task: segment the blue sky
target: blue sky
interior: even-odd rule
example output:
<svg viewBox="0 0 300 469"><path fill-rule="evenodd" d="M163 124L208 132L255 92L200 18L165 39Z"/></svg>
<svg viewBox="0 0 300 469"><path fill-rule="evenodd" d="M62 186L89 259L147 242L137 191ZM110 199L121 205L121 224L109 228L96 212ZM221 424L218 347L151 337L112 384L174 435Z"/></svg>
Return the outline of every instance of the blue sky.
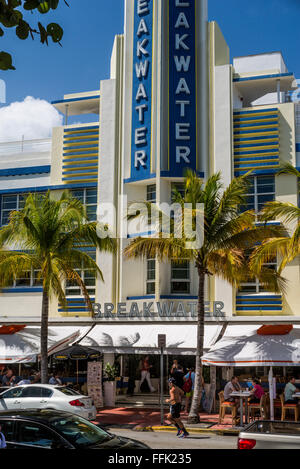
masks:
<svg viewBox="0 0 300 469"><path fill-rule="evenodd" d="M109 77L109 64L114 35L123 32L123 23L124 11L123 0L69 0L70 8L66 7L63 2L59 8L50 15L28 15L31 22L35 22L38 16L46 23L56 21L63 26L65 33L62 43L64 47L52 44L48 47L42 45L36 40L21 41L16 38L13 31L8 30L4 38L0 38L1 44L0 50L6 50L13 54L16 71L0 72L0 77L7 82L7 104L17 101L22 101L27 95L51 101L62 98L65 93L98 89L100 80ZM286 59L287 67L300 79L300 36L299 32L300 0L209 0L209 18L218 22L231 49L231 57L280 50Z"/></svg>

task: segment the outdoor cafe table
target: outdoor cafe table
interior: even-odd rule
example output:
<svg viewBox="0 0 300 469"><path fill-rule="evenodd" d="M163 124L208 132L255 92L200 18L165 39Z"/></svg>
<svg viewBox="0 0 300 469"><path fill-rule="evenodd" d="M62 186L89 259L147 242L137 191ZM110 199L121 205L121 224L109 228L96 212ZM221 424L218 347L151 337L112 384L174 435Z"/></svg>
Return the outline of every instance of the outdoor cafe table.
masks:
<svg viewBox="0 0 300 469"><path fill-rule="evenodd" d="M243 401L245 398L245 426L248 422L248 399L251 395L251 392L249 391L243 391L239 392L237 391L230 394L231 397L235 398L239 397L240 399L240 426L244 426L243 417Z"/></svg>

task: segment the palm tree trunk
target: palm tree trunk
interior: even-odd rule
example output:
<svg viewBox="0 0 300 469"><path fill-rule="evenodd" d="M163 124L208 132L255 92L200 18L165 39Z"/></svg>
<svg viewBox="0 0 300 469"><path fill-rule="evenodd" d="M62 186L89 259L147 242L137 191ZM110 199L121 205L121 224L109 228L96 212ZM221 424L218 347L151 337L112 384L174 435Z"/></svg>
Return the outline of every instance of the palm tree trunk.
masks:
<svg viewBox="0 0 300 469"><path fill-rule="evenodd" d="M48 384L48 327L49 305L49 297L47 293L44 288L43 295L42 303L41 324L41 384Z"/></svg>
<svg viewBox="0 0 300 469"><path fill-rule="evenodd" d="M194 392L190 412L188 419L188 423L195 424L200 422L199 409L201 401L202 391L202 364L201 357L203 356L204 340L204 329L205 307L204 293L205 283L205 271L199 268L198 271L199 279L198 302L198 313L197 336L196 365L195 366L195 381Z"/></svg>

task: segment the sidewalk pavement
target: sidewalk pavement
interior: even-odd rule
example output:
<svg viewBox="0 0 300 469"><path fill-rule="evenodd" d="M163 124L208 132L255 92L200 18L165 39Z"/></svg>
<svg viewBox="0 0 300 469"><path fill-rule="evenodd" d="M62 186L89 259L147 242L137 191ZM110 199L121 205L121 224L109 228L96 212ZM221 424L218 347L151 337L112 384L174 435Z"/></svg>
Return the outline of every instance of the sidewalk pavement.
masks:
<svg viewBox="0 0 300 469"><path fill-rule="evenodd" d="M162 427L161 423L160 412L158 408L129 408L120 407L116 408L103 408L98 413L96 423L100 424L103 426L113 428L129 428L138 431L175 431L175 427L170 425L166 421ZM226 416L222 425L218 424L219 414L210 414L200 413L200 424L194 425L187 425L187 419L188 415L182 412L181 418L188 431L192 433L203 433L212 432L216 434L237 434L238 430L232 427L230 415ZM168 414L165 411L165 416Z"/></svg>

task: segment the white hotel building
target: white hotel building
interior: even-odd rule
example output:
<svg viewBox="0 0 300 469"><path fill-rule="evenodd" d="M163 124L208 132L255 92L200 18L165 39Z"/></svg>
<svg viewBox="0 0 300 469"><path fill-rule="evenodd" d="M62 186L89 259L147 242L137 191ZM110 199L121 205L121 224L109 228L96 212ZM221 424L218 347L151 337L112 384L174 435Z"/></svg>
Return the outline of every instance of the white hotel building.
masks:
<svg viewBox="0 0 300 469"><path fill-rule="evenodd" d="M269 52L259 55L239 57L230 62L229 48L217 24L206 20L205 2L200 0L126 0L124 34L116 36L112 51L110 79L101 80L99 90L63 96L62 100L52 102L53 106L66 116L66 125L53 129L52 141L26 142L0 145L0 218L2 227L7 222L10 210L21 208L26 193L50 191L55 198L66 188L86 204L91 219L96 219L97 204L113 203L117 210L111 217L120 240L118 253L114 255L96 255L105 279L104 284L82 271L92 299L104 307L104 303L123 304L120 313L92 319L79 289L66 284L69 308L65 311L54 299L50 303L50 320L53 325L93 326L87 342L100 348L111 360L111 353L157 353L157 333L167 334L167 350L170 355L193 355L196 343L196 320L193 310L197 297L197 274L193 265L160 264L156 259L133 261L125 260L121 252L131 238L152 229L146 226L122 234L125 194L129 202L146 200L158 203L171 202L172 186L182 184L185 167L193 168L204 179L216 171L222 171L224 183L228 185L234 176L253 169L253 185L248 201L250 207L258 211L265 202L274 199L298 204L298 180L292 176L275 176L281 160L300 167L300 107L295 76L288 69L281 52ZM219 278L211 278L206 287L207 310L206 349L218 337L223 324L252 325L270 323L300 323L300 265L298 260L286 268L284 275L289 280L287 294L283 296L266 291L256 282L242 286L238 292ZM0 293L0 319L3 324L39 324L42 292L33 271L31 278L17 279L14 285ZM68 125L68 117L95 114L89 124ZM159 314L156 302L169 306L172 314ZM138 304L141 314L130 314L133 301ZM142 314L145 303L153 303L150 314ZM220 306L223 302L222 315L214 313Z"/></svg>

